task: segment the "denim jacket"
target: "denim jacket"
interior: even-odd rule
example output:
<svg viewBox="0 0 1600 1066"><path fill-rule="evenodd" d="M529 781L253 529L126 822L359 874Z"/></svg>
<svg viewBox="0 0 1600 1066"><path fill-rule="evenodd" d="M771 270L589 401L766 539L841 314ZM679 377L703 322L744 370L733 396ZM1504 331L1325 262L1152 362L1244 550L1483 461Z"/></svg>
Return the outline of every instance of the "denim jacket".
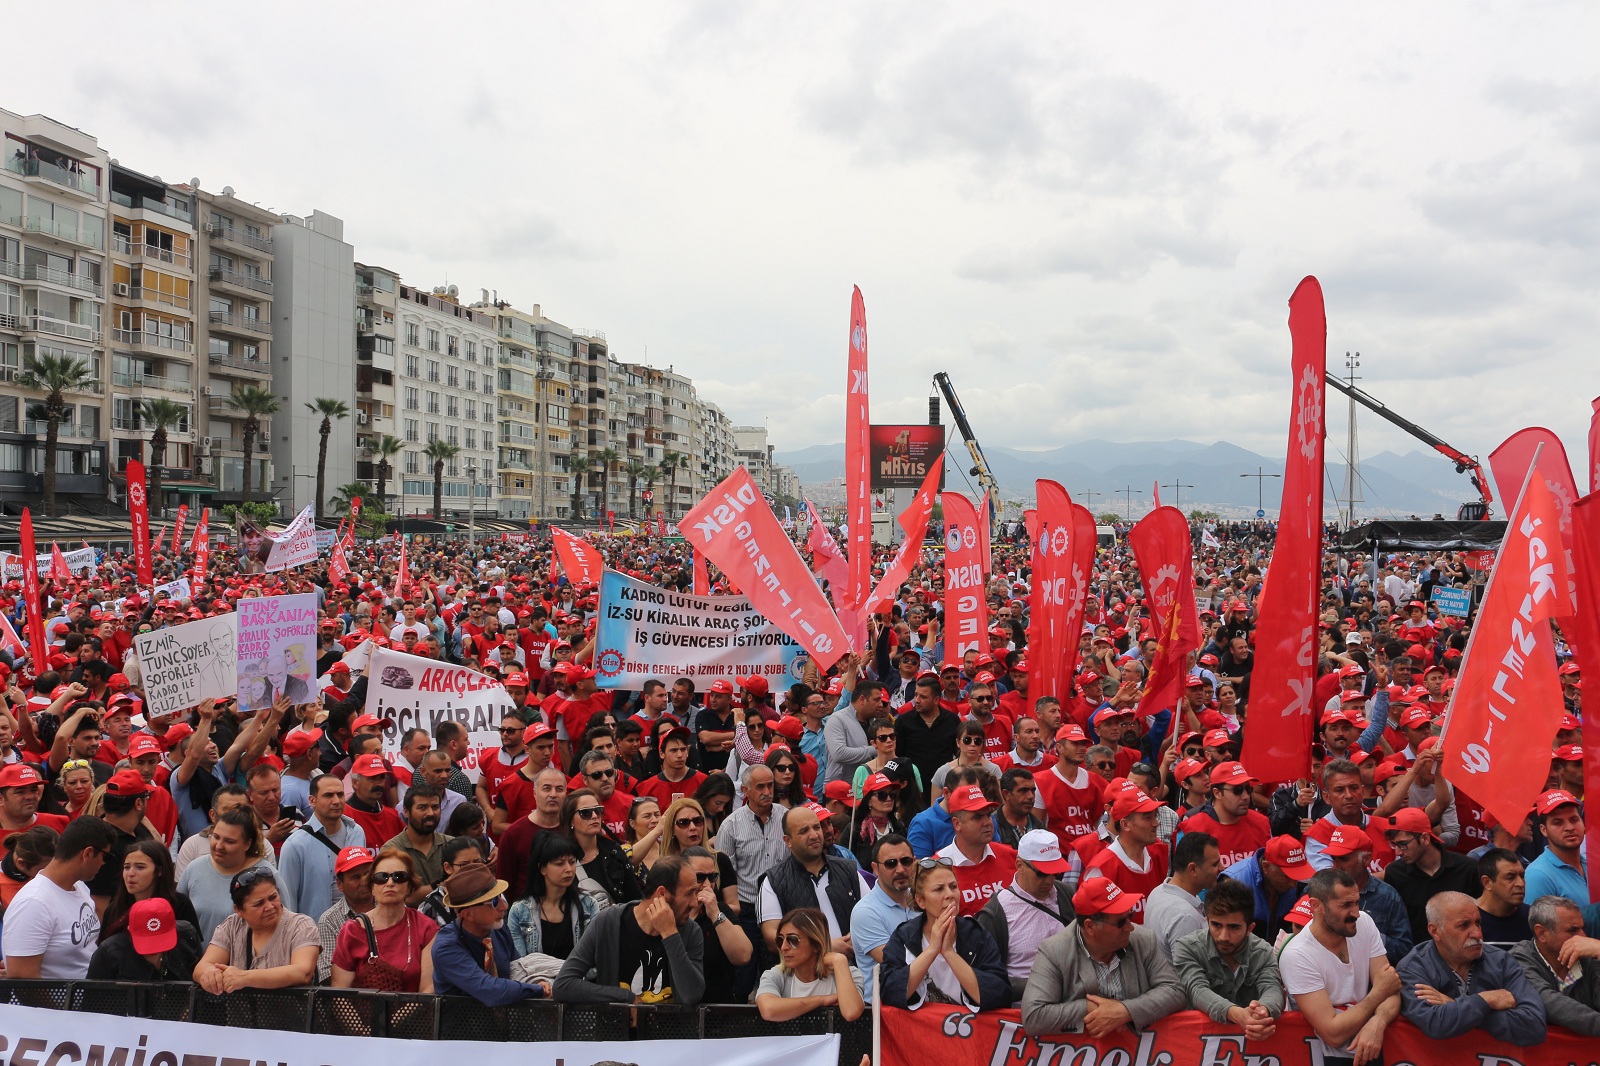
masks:
<svg viewBox="0 0 1600 1066"><path fill-rule="evenodd" d="M542 933L539 902L530 898L524 898L511 906L506 916L506 928L510 931L518 959L533 953L542 953ZM597 905L589 895L579 892L578 897L579 907L575 910L570 906L566 907L569 921L572 927L574 945L582 937L590 922L597 912Z"/></svg>

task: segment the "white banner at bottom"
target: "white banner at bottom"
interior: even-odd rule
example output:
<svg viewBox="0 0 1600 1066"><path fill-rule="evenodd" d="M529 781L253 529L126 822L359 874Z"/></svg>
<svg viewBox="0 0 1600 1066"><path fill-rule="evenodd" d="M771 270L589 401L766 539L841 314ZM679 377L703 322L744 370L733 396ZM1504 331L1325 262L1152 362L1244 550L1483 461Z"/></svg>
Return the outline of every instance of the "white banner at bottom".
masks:
<svg viewBox="0 0 1600 1066"><path fill-rule="evenodd" d="M441 1062L472 1062L480 1066L579 1066L608 1060L650 1066L764 1066L777 1061L789 1066L837 1066L840 1036L771 1036L709 1040L653 1040L618 1042L563 1041L528 1043L392 1040L273 1031L242 1031L234 1028L0 1005L0 1062L81 1066L115 1064L154 1066L404 1066L434 1066Z"/></svg>

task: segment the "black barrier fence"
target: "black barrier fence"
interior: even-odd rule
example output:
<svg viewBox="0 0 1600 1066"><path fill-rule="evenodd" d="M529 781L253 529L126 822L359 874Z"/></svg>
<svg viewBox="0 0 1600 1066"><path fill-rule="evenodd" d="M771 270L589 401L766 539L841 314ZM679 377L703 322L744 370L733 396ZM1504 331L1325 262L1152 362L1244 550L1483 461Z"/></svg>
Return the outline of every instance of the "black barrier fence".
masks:
<svg viewBox="0 0 1600 1066"><path fill-rule="evenodd" d="M871 1011L848 1023L832 1008L820 1009L786 1022L765 1022L753 1006L725 1005L694 1007L560 1004L537 999L506 1007L487 1007L469 998L325 988L248 989L217 996L189 983L135 983L86 981L0 980L0 1003L155 1020L339 1036L491 1042L677 1040L840 1034L840 1066L857 1066L872 1047Z"/></svg>

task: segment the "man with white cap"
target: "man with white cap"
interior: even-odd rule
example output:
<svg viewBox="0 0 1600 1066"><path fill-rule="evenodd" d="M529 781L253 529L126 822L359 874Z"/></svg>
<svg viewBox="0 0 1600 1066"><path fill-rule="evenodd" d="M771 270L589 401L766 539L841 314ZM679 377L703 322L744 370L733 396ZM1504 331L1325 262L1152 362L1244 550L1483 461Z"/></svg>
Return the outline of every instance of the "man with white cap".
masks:
<svg viewBox="0 0 1600 1066"><path fill-rule="evenodd" d="M1016 998L1022 997L1040 945L1075 919L1071 892L1062 882L1061 875L1069 869L1070 861L1064 857L1055 834L1040 828L1023 834L1018 843L1015 872L1011 883L992 896L977 915L977 919L997 944Z"/></svg>

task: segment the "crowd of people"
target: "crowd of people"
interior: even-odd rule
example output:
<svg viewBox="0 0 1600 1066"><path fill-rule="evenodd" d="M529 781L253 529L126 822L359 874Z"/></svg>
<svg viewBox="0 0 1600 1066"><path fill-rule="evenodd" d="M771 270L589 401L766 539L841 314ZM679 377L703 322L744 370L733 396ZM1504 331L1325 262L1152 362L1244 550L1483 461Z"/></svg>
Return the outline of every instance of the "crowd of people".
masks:
<svg viewBox="0 0 1600 1066"><path fill-rule="evenodd" d="M1539 1044L1551 1025L1600 1036L1600 909L1589 895L1583 822L1582 678L1570 660L1559 667L1567 713L1550 745L1549 780L1520 824L1497 824L1442 766L1438 733L1471 626L1432 610L1430 589L1482 580L1469 560L1455 555L1327 556L1312 748L1301 779L1263 782L1240 759L1254 665L1254 611L1271 554L1271 528L1239 524L1197 544L1196 588L1205 634L1176 707L1141 701L1157 646L1133 558L1119 545L1099 551L1070 691L1034 692L1028 660L1030 558L1025 538L995 541L985 647L946 655L939 553L927 551L889 610L869 620L868 646L777 691L760 675L699 686L688 676L653 678L636 691L599 689L591 660L599 590L557 577L548 540L410 543L406 582L386 544L360 549L340 582L319 567L261 575L222 550L185 601L149 597L117 555L70 583L47 583L49 661L0 651L0 942L7 977L195 982L209 993L314 985L464 995L495 1007L538 997L577 1003L751 1004L777 1022L826 1006L853 1020L876 998L895 1008L957 1003L974 1012L1016 1006L1029 1033L1107 1036L1191 1008L1259 1040L1293 1009L1313 1027L1325 1062L1377 1060L1387 1026L1401 1016L1441 1039L1479 1029L1511 1044ZM161 715L146 708L133 635L233 610L241 598L304 592L319 601L318 692L247 714L232 697ZM499 681L511 698L495 748L475 751L459 722L403 732L367 711L364 646L455 662ZM609 567L669 588L689 588L693 561L677 541L594 535ZM0 606L22 631L21 583L6 582ZM163 576L177 577L190 560L173 555Z"/></svg>

